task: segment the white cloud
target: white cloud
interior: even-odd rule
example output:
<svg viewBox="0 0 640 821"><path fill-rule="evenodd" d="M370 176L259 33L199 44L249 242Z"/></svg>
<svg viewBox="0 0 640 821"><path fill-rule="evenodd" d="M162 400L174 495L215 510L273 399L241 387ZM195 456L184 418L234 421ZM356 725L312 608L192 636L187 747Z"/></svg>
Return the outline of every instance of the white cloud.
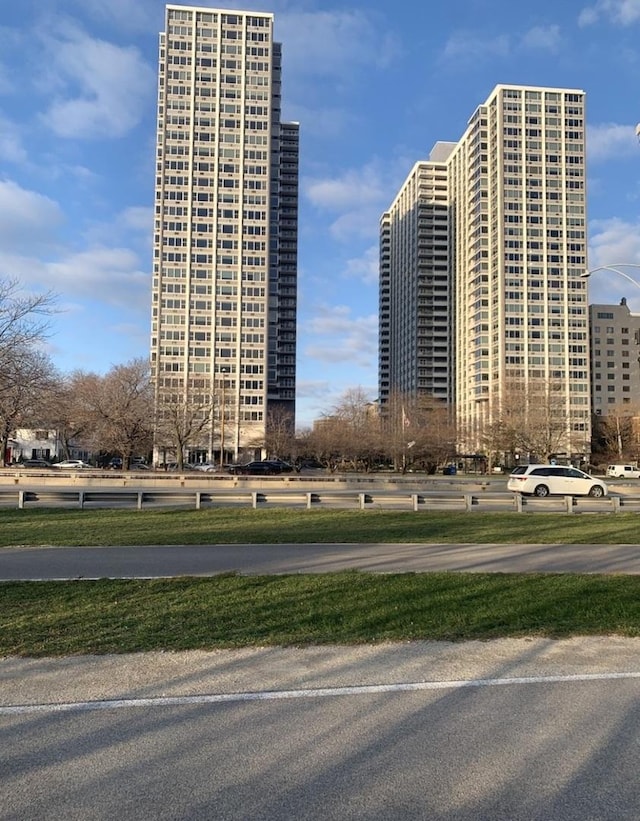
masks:
<svg viewBox="0 0 640 821"><path fill-rule="evenodd" d="M313 206L324 212L340 212L330 228L330 232L334 238L343 241L351 239L355 236L366 237L377 235L379 217L389 198L389 185L385 180L375 161L359 169L347 169L341 176L329 178L306 178L302 185L304 193Z"/></svg>
<svg viewBox="0 0 640 821"><path fill-rule="evenodd" d="M112 24L120 30L145 32L153 31L156 27L159 31L163 23L163 11L164 3L160 4L155 0L106 0L75 0L75 3L83 13L87 14L98 21ZM197 5L206 5L206 3L200 3Z"/></svg>
<svg viewBox="0 0 640 821"><path fill-rule="evenodd" d="M343 81L357 68L372 66L384 69L392 60L398 51L395 40L386 27L378 23L374 17L363 10L344 11L290 12L284 11L276 16L275 25L276 38L285 44L283 51L283 61L288 75L311 75L338 78Z"/></svg>
<svg viewBox="0 0 640 821"><path fill-rule="evenodd" d="M482 37L480 32L460 31L453 33L446 43L442 55L445 60L451 62L461 62L466 63L490 57L507 57L511 51L511 38L505 34Z"/></svg>
<svg viewBox="0 0 640 821"><path fill-rule="evenodd" d="M586 26L598 23L601 18L622 26L629 26L640 21L640 0L598 0L595 4L583 8L580 13L578 19L579 26Z"/></svg>
<svg viewBox="0 0 640 821"><path fill-rule="evenodd" d="M303 123L304 136L311 135L317 138L330 140L337 138L346 133L351 129L356 129L359 125L358 118L351 109L345 108L314 106L309 106L292 101L283 100L283 119L296 122Z"/></svg>
<svg viewBox="0 0 640 821"><path fill-rule="evenodd" d="M466 66L470 63L496 58L507 58L513 56L523 49L534 51L557 52L560 48L562 39L559 25L534 26L522 34L500 34L488 33L484 36L481 32L462 30L453 33L446 42L441 56L444 61L453 64L461 64Z"/></svg>
<svg viewBox="0 0 640 821"><path fill-rule="evenodd" d="M590 269L604 265L614 265L622 263L640 264L640 220L633 223L617 218L613 218L605 220L595 220L590 223L589 260Z"/></svg>
<svg viewBox="0 0 640 821"><path fill-rule="evenodd" d="M638 153L638 140L635 134L635 126L609 123L588 126L587 133L587 148L590 160L603 160Z"/></svg>
<svg viewBox="0 0 640 821"><path fill-rule="evenodd" d="M0 95L4 95L9 94L15 91L15 86L11 81L9 77L9 72L4 64L0 63Z"/></svg>
<svg viewBox="0 0 640 821"><path fill-rule="evenodd" d="M67 27L61 34L45 36L45 42L50 55L50 82L56 86L55 99L43 119L58 136L72 138L90 138L121 137L136 126L141 119L144 106L152 97L155 87L155 72L144 62L136 48L117 46L102 40L92 38L78 29Z"/></svg>
<svg viewBox="0 0 640 821"><path fill-rule="evenodd" d="M537 26L532 28L523 35L521 39L522 46L529 49L555 52L559 50L561 45L561 40L560 27L557 25L549 25L547 26Z"/></svg>
<svg viewBox="0 0 640 821"><path fill-rule="evenodd" d="M83 252L67 254L56 261L46 261L29 256L0 252L0 270L18 279L30 288L51 290L58 294L63 303L77 304L81 300L92 300L115 307L131 309L148 309L150 298L150 275L138 269L138 257L129 249L94 248Z"/></svg>
<svg viewBox="0 0 640 821"><path fill-rule="evenodd" d="M371 368L377 364L378 314L362 317L352 318L350 306L331 306L325 305L320 308L317 315L308 321L305 326L305 333L313 334L314 342L304 344L304 355L309 358L334 364L342 362L346 362L358 367Z"/></svg>
<svg viewBox="0 0 640 821"><path fill-rule="evenodd" d="M22 143L21 135L18 127L13 123L0 115L0 159L17 164L25 164L28 158L27 153Z"/></svg>
<svg viewBox="0 0 640 821"><path fill-rule="evenodd" d="M41 267L49 287L61 294L65 294L75 299L80 298L94 300L116 307L148 309L150 297L150 276L148 272L140 270L138 257L131 249L96 247L77 253L71 253L57 261L43 263Z"/></svg>
<svg viewBox="0 0 640 821"><path fill-rule="evenodd" d="M354 239L370 239L378 236L380 215L394 198L401 182L406 177L406 169L409 162L405 157L398 157L382 164L375 158L362 167L346 169L341 174L329 177L307 177L302 180L301 188L306 199L320 212L338 214L329 227L329 232L333 238L341 242L347 242Z"/></svg>
<svg viewBox="0 0 640 821"><path fill-rule="evenodd" d="M125 209L119 217L119 222L128 228L135 231L147 234L151 237L153 226L153 215L154 211L153 207L133 206Z"/></svg>
<svg viewBox="0 0 640 821"><path fill-rule="evenodd" d="M62 248L56 234L65 219L58 203L41 194L24 189L11 180L0 181L0 272L3 276L16 277L30 287L55 291L64 300L76 302L81 299L97 300L113 306L149 310L150 272L140 270L138 255L127 247L109 247L95 243L89 248L78 252ZM120 222L129 234L132 230L138 233L148 226L149 209L129 208L116 219L116 225Z"/></svg>
<svg viewBox="0 0 640 821"><path fill-rule="evenodd" d="M377 285L379 276L379 248L377 244L367 249L362 256L348 260L346 270L346 276L358 279L368 285Z"/></svg>
<svg viewBox="0 0 640 821"><path fill-rule="evenodd" d="M58 203L36 192L24 189L11 180L0 180L0 245L5 252L41 246L51 242L53 230L63 222L63 215Z"/></svg>
<svg viewBox="0 0 640 821"><path fill-rule="evenodd" d="M380 200L384 193L381 181L372 166L367 166L362 169L349 169L340 177L321 179L307 179L302 182L307 197L315 206L327 210L343 210L361 202L375 199Z"/></svg>

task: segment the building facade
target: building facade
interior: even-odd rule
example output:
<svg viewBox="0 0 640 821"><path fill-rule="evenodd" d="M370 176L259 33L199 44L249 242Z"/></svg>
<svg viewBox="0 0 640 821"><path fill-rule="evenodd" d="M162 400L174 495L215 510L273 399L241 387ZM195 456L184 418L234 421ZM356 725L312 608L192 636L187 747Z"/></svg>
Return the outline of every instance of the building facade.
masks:
<svg viewBox="0 0 640 821"><path fill-rule="evenodd" d="M281 122L281 45L273 41L273 14L171 5L166 7L166 26L160 36L159 55L151 353L156 405L155 460L167 457L180 442L189 461L228 460L264 451L271 417L286 421L293 430L295 419L299 124Z"/></svg>
<svg viewBox="0 0 640 821"><path fill-rule="evenodd" d="M451 398L455 411L459 449L464 453L483 452L492 448L490 440L504 418L517 409L521 424L541 417L542 409L556 428L545 449L561 455L569 458L588 453L591 434L587 288L582 274L586 268L585 145L585 94L580 90L499 85L475 111L462 138L449 150L445 161L448 223L448 248L441 256L448 256L449 332L446 342L452 379ZM384 215L381 230L381 288L388 291L387 316L405 316L417 338L419 318L431 316L437 306L434 298L423 299L416 312L397 281L407 278L407 269L397 261L417 250L417 236L402 239L400 227ZM380 321L380 370L388 380L387 391L413 389L402 370L395 367L393 320ZM383 273L382 254L389 248L389 268ZM406 242L415 247L390 252ZM400 196L412 196L406 183ZM522 458L550 455L523 453Z"/></svg>
<svg viewBox="0 0 640 821"><path fill-rule="evenodd" d="M383 214L380 225L379 353L379 396L382 404L387 403L394 392L411 395L427 394L448 403L452 402L452 356L451 339L452 303L449 240L449 204L447 159L454 143L440 143L435 146L428 161L416 163L388 211Z"/></svg>
<svg viewBox="0 0 640 821"><path fill-rule="evenodd" d="M606 416L611 413L632 415L637 417L640 413L640 315L631 313L624 297L619 304L594 304L589 306L589 318L592 372L591 384L593 413L598 416Z"/></svg>

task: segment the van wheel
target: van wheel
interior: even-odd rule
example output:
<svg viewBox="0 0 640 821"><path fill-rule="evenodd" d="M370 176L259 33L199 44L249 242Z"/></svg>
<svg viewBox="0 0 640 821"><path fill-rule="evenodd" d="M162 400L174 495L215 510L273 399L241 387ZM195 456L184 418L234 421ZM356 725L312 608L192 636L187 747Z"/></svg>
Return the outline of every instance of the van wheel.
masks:
<svg viewBox="0 0 640 821"><path fill-rule="evenodd" d="M534 495L538 497L547 497L549 494L549 488L545 485L538 485L534 490Z"/></svg>
<svg viewBox="0 0 640 821"><path fill-rule="evenodd" d="M603 488L597 485L595 485L590 489L589 494L591 497L598 498L603 497L604 493L604 492Z"/></svg>

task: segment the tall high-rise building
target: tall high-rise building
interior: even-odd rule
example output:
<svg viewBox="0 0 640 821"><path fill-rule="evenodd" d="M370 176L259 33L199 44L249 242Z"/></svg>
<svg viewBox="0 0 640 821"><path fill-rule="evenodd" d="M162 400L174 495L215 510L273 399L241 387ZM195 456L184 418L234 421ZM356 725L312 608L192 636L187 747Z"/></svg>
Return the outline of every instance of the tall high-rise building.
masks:
<svg viewBox="0 0 640 821"><path fill-rule="evenodd" d="M427 160L416 163L388 211L381 217L379 312L379 398L384 405L395 392L412 395L427 394L448 403L452 401L453 376L451 340L452 305L450 252L449 245L450 210L447 159L455 143L437 143Z"/></svg>
<svg viewBox="0 0 640 821"><path fill-rule="evenodd" d="M268 13L170 5L166 7L166 29L160 34L159 57L151 357L156 400L156 455L174 451L181 436L189 461L237 459L239 455L252 457L267 448L269 424L293 428L295 412L296 355L298 176L299 124L281 122L281 46L273 40L274 16Z"/></svg>
<svg viewBox="0 0 640 821"><path fill-rule="evenodd" d="M435 367L438 349L447 350L452 380L450 399L455 408L459 446L465 452L487 451L489 435L514 408L525 409L531 418L554 420L554 450L568 456L590 451L590 392L587 287L581 275L586 269L585 95L581 90L499 85L473 115L462 138L447 150L442 165L432 162L417 164L429 184L415 185L413 171L381 224L380 394L382 401L392 392L432 391L409 375L417 364L411 347ZM447 313L435 293L424 292L423 282L439 283L440 294L448 294L450 323L447 335L435 331L421 343L422 330ZM438 203L448 218L447 243L433 234ZM428 188L440 175L441 203L437 202ZM405 355L412 358L406 366L399 361ZM407 230L413 219L416 229Z"/></svg>

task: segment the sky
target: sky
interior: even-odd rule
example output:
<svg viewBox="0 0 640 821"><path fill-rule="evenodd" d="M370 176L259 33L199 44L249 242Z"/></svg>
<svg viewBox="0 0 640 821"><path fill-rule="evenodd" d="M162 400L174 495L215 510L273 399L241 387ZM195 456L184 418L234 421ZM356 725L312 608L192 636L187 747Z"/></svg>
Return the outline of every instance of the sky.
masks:
<svg viewBox="0 0 640 821"><path fill-rule="evenodd" d="M283 45L283 119L299 121L301 128L297 385L297 427L302 430L333 409L348 390L359 389L373 400L377 397L378 223L416 162L427 158L435 142L459 140L473 112L499 83L581 88L587 93L589 269L605 265L617 269L595 271L590 278L590 300L599 303L626 301L640 313L640 147L635 131L640 118L640 0L450 0L443 2L272 0L260 4L219 1L195 5L274 12L276 37ZM46 348L63 374L78 370L103 373L113 366L149 355L150 299L158 33L164 28L164 3L159 0L24 0L4 6L0 26L0 277L19 280L30 291L54 290L58 302Z"/></svg>

